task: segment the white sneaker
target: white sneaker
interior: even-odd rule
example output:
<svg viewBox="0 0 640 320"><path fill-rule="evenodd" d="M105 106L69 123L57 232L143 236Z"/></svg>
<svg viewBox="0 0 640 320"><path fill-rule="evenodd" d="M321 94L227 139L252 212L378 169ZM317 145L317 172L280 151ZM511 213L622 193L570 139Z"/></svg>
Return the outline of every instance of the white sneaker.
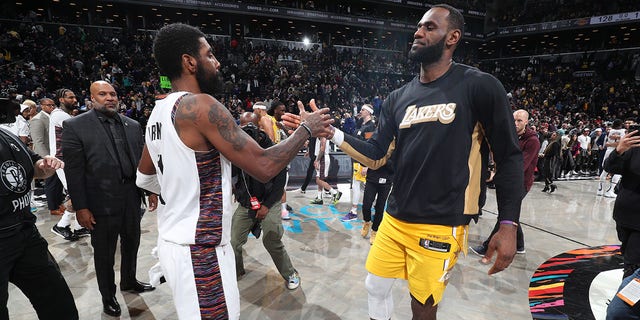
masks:
<svg viewBox="0 0 640 320"><path fill-rule="evenodd" d="M300 189L302 188L299 188L294 190L291 192L305 194L306 192L307 191Z"/></svg>
<svg viewBox="0 0 640 320"><path fill-rule="evenodd" d="M609 188L611 189L609 190L608 191L604 193L604 197L611 198L616 198L617 196L617 195L613 190L613 188Z"/></svg>
<svg viewBox="0 0 640 320"><path fill-rule="evenodd" d="M289 276L287 283L287 288L290 290L294 290L298 288L300 284L300 277L297 271L293 271L295 272L293 274Z"/></svg>
<svg viewBox="0 0 640 320"><path fill-rule="evenodd" d="M601 182L600 181L597 191L597 196L603 196L604 194L603 186Z"/></svg>
<svg viewBox="0 0 640 320"><path fill-rule="evenodd" d="M281 213L281 219L284 220L291 220L291 218L289 214L289 211L287 210L282 210Z"/></svg>

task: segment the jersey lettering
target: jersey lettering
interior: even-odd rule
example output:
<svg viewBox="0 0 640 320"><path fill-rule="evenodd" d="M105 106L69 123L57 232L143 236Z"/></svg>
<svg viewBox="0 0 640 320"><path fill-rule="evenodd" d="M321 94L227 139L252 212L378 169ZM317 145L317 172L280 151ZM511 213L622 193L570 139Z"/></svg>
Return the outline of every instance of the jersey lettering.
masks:
<svg viewBox="0 0 640 320"><path fill-rule="evenodd" d="M455 118L456 103L448 103L446 104L440 104L424 106L418 108L414 105L407 107L402 121L399 126L400 129L408 128L415 124L427 122L433 122L438 121L443 124L450 124Z"/></svg>
<svg viewBox="0 0 640 320"><path fill-rule="evenodd" d="M156 122L156 123L148 127L147 130L149 131L148 133L152 141L161 139L161 128L162 124L160 122Z"/></svg>

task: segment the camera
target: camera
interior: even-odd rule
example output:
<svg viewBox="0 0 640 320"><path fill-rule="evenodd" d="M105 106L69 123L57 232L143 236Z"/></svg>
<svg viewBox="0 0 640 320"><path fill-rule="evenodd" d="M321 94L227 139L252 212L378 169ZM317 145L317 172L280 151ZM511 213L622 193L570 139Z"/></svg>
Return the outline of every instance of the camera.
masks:
<svg viewBox="0 0 640 320"><path fill-rule="evenodd" d="M5 97L0 97L0 123L12 123L16 121L16 111L19 110L20 106L17 102L9 98Z"/></svg>
<svg viewBox="0 0 640 320"><path fill-rule="evenodd" d="M257 240L259 238L261 234L261 220L257 219L256 219L250 230L251 234L253 234ZM253 219L257 218L256 217L256 210L250 209L248 211L248 216Z"/></svg>
<svg viewBox="0 0 640 320"><path fill-rule="evenodd" d="M260 130L254 123L250 122L240 128L244 131L255 140L258 141L260 136Z"/></svg>
<svg viewBox="0 0 640 320"><path fill-rule="evenodd" d="M638 130L640 130L640 124L632 124L634 125L630 125L628 129L628 133Z"/></svg>

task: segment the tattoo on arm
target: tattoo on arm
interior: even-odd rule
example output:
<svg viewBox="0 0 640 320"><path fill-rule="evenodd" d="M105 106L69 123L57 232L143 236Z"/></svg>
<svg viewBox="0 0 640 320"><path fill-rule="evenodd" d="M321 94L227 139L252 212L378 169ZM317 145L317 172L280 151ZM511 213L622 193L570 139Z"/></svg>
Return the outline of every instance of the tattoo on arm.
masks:
<svg viewBox="0 0 640 320"><path fill-rule="evenodd" d="M195 95L188 95L183 98L178 107L176 111L175 118L175 124L179 121L190 121L195 122L197 118L196 103ZM176 132L180 137L180 126L174 125Z"/></svg>
<svg viewBox="0 0 640 320"><path fill-rule="evenodd" d="M237 151L241 150L247 142L247 135L242 134L241 130L237 126L229 114L226 108L216 101L211 106L208 113L208 119L210 123L217 127L217 129L223 139L232 144L234 150Z"/></svg>
<svg viewBox="0 0 640 320"><path fill-rule="evenodd" d="M308 134L304 130L296 130L293 135L276 145L266 149L264 155L276 163L285 165L289 163L295 156L304 143L308 138Z"/></svg>

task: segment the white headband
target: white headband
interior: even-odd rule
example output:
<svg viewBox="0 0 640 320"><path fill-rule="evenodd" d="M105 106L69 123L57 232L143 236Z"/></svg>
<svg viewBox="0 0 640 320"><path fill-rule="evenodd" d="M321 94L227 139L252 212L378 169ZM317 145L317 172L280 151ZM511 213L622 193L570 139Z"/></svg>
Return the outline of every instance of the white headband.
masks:
<svg viewBox="0 0 640 320"><path fill-rule="evenodd" d="M259 109L266 110L267 109L266 105L259 103L257 103L253 105L253 109L256 110L254 109Z"/></svg>
<svg viewBox="0 0 640 320"><path fill-rule="evenodd" d="M374 113L372 108L368 105L364 105L363 104L362 109L368 111L372 116L373 114Z"/></svg>

